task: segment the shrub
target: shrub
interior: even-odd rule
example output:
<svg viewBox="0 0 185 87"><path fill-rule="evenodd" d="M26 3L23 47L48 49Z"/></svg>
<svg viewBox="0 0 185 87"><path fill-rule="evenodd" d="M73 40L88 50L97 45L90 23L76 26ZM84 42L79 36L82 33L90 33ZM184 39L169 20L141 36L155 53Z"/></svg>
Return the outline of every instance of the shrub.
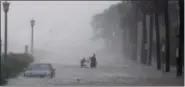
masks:
<svg viewBox="0 0 185 87"><path fill-rule="evenodd" d="M25 68L32 62L34 61L32 56L31 56L27 54L22 53L18 53L14 54L15 53L12 53L8 54L7 59L4 60L6 61L2 63L3 69L1 73L4 78L4 80L9 78L13 78L20 74L23 70ZM3 57L4 56L0 57L3 58Z"/></svg>

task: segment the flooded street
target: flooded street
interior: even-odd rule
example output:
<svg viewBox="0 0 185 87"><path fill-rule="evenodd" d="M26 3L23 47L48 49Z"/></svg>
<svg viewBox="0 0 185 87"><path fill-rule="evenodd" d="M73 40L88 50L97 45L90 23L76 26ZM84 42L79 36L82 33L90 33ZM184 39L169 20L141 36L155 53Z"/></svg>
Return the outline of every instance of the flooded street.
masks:
<svg viewBox="0 0 185 87"><path fill-rule="evenodd" d="M1 66L0 82L0 86L67 86L104 86L184 86L184 33L184 29L182 20L184 15L180 15L183 10L183 0L134 0L98 1L18 1L5 0L1 2L1 23L0 54ZM30 76L41 76L39 77L28 77Z"/></svg>
<svg viewBox="0 0 185 87"><path fill-rule="evenodd" d="M100 66L95 69L87 68L81 68L78 66L65 66L55 65L56 71L56 75L55 77L51 79L46 77L47 78L37 78L31 77L33 78L23 77L21 74L18 78L10 79L8 85L9 86L13 85L14 86L47 86L53 86L72 85L93 85L102 86L100 85L107 86L114 86L119 85L117 86L132 85L173 85L171 86L179 85L183 85L183 78L176 78L174 73L165 74L165 75L161 72L156 70L151 67L143 67L142 65L138 65L133 63L127 63L129 62L125 63L125 67L108 67Z"/></svg>

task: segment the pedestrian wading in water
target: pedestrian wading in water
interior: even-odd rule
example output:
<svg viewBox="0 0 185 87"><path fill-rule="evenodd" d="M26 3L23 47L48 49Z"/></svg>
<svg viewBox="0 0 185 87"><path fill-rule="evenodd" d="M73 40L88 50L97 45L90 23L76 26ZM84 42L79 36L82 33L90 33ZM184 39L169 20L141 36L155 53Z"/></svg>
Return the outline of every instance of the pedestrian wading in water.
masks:
<svg viewBox="0 0 185 87"><path fill-rule="evenodd" d="M96 68L97 66L97 62L95 53L94 52L93 56L86 60L84 57L81 61L80 60L81 68L85 68L84 67L86 68L88 67L92 68ZM88 66L88 64L89 64L89 65Z"/></svg>

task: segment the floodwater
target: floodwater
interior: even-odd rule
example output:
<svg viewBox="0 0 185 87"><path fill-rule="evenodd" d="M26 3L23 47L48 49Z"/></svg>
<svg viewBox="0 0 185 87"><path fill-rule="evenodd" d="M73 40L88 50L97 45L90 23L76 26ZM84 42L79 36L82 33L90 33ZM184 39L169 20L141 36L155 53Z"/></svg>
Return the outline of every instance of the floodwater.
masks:
<svg viewBox="0 0 185 87"><path fill-rule="evenodd" d="M148 85L152 86L153 85L172 86L180 86L184 85L184 82L183 77L176 78L175 76L175 72L165 73L156 70L156 68L141 65L138 63L132 63L127 61L124 66L120 67L116 66L113 67L109 66L100 66L96 68L93 69L89 68L80 68L80 66L66 66L53 64L56 70L56 76L53 78L41 78L31 77L33 78L24 77L21 73L19 77L12 79L9 80L8 86L54 86L73 85L85 85L104 86L115 86L134 85L140 85L140 86L144 85Z"/></svg>

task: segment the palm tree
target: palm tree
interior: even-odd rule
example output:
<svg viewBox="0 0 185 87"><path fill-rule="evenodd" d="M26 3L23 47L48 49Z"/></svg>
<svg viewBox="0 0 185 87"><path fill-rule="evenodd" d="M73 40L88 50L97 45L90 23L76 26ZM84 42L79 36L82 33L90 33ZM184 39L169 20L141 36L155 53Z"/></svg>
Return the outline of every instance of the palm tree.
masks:
<svg viewBox="0 0 185 87"><path fill-rule="evenodd" d="M149 13L150 19L150 25L149 32L149 36L148 40L149 38L148 45L148 56L147 54L148 58L147 64L150 65L151 65L152 59L152 54L151 56L152 52L152 50L153 46L152 48L153 34L153 25L154 17L153 19L154 15L153 16L154 12L154 0L148 2L149 6L148 15Z"/></svg>
<svg viewBox="0 0 185 87"><path fill-rule="evenodd" d="M146 64L147 59L146 56L147 51L146 48L147 41L147 37L146 32L147 34L146 27L146 13L144 11L143 16L143 23L142 21L143 27L143 34L142 39L143 37L142 42L142 52L141 50L142 54L141 52L142 63L145 64Z"/></svg>
<svg viewBox="0 0 185 87"><path fill-rule="evenodd" d="M165 17L164 21L165 19L166 34L166 41L165 39L166 43L165 41L166 45L165 49L166 47L165 51L166 49L165 56L165 63L166 61L165 67L165 71L168 72L170 71L170 55L169 57L170 53L170 40L169 35L170 29L169 24L169 20L168 7L168 0L165 0L164 7L164 19Z"/></svg>
<svg viewBox="0 0 185 87"><path fill-rule="evenodd" d="M132 52L130 44L132 43L132 39L131 36L132 38L132 33L133 29L132 24L133 19L132 16L133 18L132 14L132 10L131 10L132 8L130 6L131 3L127 3L127 5L125 2L121 2L123 3L119 4L118 8L120 16L121 16L121 25L120 23L122 30L123 28L123 38L124 38L123 42L124 48L123 46L124 52L125 57L129 59L133 59L134 58L130 55Z"/></svg>
<svg viewBox="0 0 185 87"><path fill-rule="evenodd" d="M146 25L146 21L147 7L147 3L148 5L147 1L143 0L140 2L140 10L142 11L143 15L142 19L143 17L142 21L143 31L142 39L141 50L141 60L140 60L142 64L147 64L147 55L146 57L147 51L146 47L147 41L147 34Z"/></svg>
<svg viewBox="0 0 185 87"><path fill-rule="evenodd" d="M133 56L132 54L132 59L135 60L137 59L137 50L138 46L137 48L138 44L137 46L138 38L137 39L138 35L137 33L138 33L137 27L138 21L138 12L139 14L138 10L138 6L137 8L138 2L139 1L131 1L132 7L131 11L132 9L132 18L131 16L132 20L132 23L134 23L130 26L132 26L132 35L131 33L132 37L131 40L132 38L132 50Z"/></svg>
<svg viewBox="0 0 185 87"><path fill-rule="evenodd" d="M180 32L179 39L180 37L179 44L179 57L177 59L177 76L182 76L183 72L184 58L184 37L183 39L184 35L183 37L184 33L184 26L183 28L184 25L183 20L181 20L184 16L184 12L183 14L184 8L183 6L184 0L179 0L179 5L180 11L179 9L180 16L179 14L180 19L179 17L180 21Z"/></svg>
<svg viewBox="0 0 185 87"><path fill-rule="evenodd" d="M131 31L130 25L130 21L129 17L130 19L129 15L128 17L123 19L126 26L127 24L127 27L124 27L124 48L125 56L126 58L131 59L131 56L130 53L131 55L130 51L131 53L130 49L131 51L129 44L130 46L131 40L131 34L132 36Z"/></svg>
<svg viewBox="0 0 185 87"><path fill-rule="evenodd" d="M158 17L159 13L159 8L158 7L159 3L158 0L155 0L155 13L154 11L155 15L155 21L156 35L156 53L157 59L156 57L157 61L157 69L160 70L161 68L161 64L160 51L160 38L159 25L159 21Z"/></svg>
<svg viewBox="0 0 185 87"><path fill-rule="evenodd" d="M152 58L151 53L152 55L152 48L153 34L153 13L151 13L150 16L150 25L149 36L150 34L149 39L150 37L149 42L149 46L148 59L148 65L151 65L152 60L151 56Z"/></svg>

